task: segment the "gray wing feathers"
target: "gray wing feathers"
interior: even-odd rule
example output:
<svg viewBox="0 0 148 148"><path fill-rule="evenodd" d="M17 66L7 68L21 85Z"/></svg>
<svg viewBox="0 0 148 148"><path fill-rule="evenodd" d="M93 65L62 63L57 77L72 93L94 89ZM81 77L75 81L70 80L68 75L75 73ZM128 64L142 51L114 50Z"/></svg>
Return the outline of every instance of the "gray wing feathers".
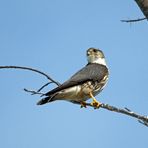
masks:
<svg viewBox="0 0 148 148"><path fill-rule="evenodd" d="M94 81L98 80L96 81L101 81L108 72L108 69L103 65L96 64L94 63L95 64L90 64L86 65L86 66L76 73L67 81L60 86L52 90L45 94L46 95L48 96L54 93L63 89L67 89L66 88L81 84L85 82L90 80Z"/></svg>

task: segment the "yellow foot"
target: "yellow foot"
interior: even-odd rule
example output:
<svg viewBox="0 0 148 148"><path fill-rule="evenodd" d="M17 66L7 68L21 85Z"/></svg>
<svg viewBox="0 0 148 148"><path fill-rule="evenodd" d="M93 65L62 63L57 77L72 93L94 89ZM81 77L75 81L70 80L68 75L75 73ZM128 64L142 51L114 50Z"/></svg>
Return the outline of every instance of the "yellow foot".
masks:
<svg viewBox="0 0 148 148"><path fill-rule="evenodd" d="M89 94L92 99L93 99L93 103L92 101L91 104L94 108L95 109L100 107L101 105L101 103L96 100L96 99L91 92Z"/></svg>
<svg viewBox="0 0 148 148"><path fill-rule="evenodd" d="M91 102L91 104L94 108L95 109L99 108L101 105L101 103L96 100L93 100L93 102Z"/></svg>
<svg viewBox="0 0 148 148"><path fill-rule="evenodd" d="M86 103L87 102L83 101L79 104L81 104L81 108L84 108L82 107L86 108L87 106L86 107Z"/></svg>

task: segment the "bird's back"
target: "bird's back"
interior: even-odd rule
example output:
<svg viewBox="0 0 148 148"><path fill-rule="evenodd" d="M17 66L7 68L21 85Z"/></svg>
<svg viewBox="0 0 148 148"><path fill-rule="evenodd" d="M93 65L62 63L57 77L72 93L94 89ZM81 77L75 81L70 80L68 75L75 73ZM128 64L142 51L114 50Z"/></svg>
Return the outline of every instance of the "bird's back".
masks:
<svg viewBox="0 0 148 148"><path fill-rule="evenodd" d="M100 64L94 63L90 63L92 64L88 64L83 68L76 73L68 80L61 85L54 89L46 93L45 95L48 96L52 95L57 92L64 89L77 85L82 84L88 81L96 81L100 82L107 74L108 77L108 68L105 66Z"/></svg>

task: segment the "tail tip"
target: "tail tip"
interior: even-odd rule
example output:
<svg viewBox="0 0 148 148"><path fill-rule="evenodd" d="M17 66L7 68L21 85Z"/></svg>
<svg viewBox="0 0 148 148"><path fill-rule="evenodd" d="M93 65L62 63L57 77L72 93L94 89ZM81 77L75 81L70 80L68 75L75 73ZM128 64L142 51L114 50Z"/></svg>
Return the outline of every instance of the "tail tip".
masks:
<svg viewBox="0 0 148 148"><path fill-rule="evenodd" d="M45 97L47 98L44 98L37 102L37 105L42 105L52 101L53 100L49 97Z"/></svg>

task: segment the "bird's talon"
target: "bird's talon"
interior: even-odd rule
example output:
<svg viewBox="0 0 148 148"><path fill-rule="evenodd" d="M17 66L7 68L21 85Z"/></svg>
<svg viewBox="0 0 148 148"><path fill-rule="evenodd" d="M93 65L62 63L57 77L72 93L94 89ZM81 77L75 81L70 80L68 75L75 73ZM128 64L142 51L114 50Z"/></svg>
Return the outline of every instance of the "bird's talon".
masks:
<svg viewBox="0 0 148 148"><path fill-rule="evenodd" d="M87 108L86 103L85 102L81 102L81 106L79 107L84 108L82 107Z"/></svg>
<svg viewBox="0 0 148 148"><path fill-rule="evenodd" d="M97 101L93 101L91 104L94 108L95 109L99 108L101 105L101 103Z"/></svg>

